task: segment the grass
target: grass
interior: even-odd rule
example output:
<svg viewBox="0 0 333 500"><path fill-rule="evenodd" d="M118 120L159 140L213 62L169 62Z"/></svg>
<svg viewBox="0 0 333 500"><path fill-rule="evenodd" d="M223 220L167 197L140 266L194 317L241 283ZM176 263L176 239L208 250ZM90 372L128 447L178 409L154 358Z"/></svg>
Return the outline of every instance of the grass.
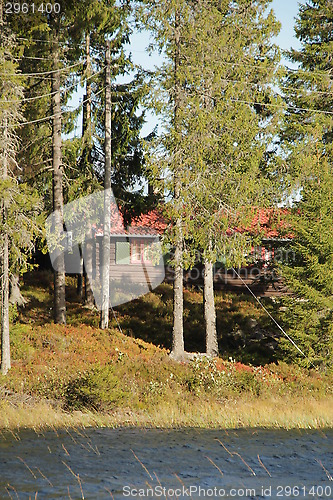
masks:
<svg viewBox="0 0 333 500"><path fill-rule="evenodd" d="M68 326L54 325L51 318L52 288L50 277L47 273L35 273L26 277L23 292L30 303L12 317L11 336L12 368L6 377L0 376L0 428L90 426L195 427L225 427L320 428L333 427L333 402L332 375L303 369L277 360L279 352L266 355L267 363L261 363L267 342L272 343L272 335L257 341L251 337L250 324L254 319L263 326L266 320L259 308L247 297L219 294L216 299L218 327L224 334L219 340L222 356L214 361L198 355L189 363L176 363L169 358L172 320L172 291L170 286L162 285L155 292L116 309L116 313L122 332L118 329L114 317L109 330L99 330L98 325L98 312L84 308L75 295L75 281L68 278ZM185 292L185 339L187 350L199 351L203 346L202 296L194 290ZM238 328L243 332L237 337ZM252 364L245 363L250 357Z"/></svg>
<svg viewBox="0 0 333 500"><path fill-rule="evenodd" d="M40 402L29 408L23 405L14 406L10 404L4 403L0 406L0 428L16 430L27 428L35 429L73 427L129 427L158 428L162 429L191 427L196 428L221 428L230 429L239 428L312 429L325 429L333 427L333 419L332 415L333 401L332 397L322 400L313 399L307 400L295 398L248 399L244 398L232 399L223 404L215 402L205 405L187 401L180 406L165 401L157 407L146 410L139 410L121 409L108 413L101 413L89 410L69 412L54 408L46 402Z"/></svg>

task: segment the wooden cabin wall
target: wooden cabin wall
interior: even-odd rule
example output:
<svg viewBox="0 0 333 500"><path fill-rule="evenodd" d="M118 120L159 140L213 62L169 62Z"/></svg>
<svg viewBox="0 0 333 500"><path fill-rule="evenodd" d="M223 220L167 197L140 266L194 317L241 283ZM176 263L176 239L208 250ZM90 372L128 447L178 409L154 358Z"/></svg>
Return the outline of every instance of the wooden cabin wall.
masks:
<svg viewBox="0 0 333 500"><path fill-rule="evenodd" d="M255 295L260 296L278 297L289 293L281 279L274 279L270 280L270 275L268 271L264 269L261 270L256 268L252 269L249 267L240 270L241 279L231 270L227 270L223 268L216 268L214 275L214 289L238 293L251 294L245 285L247 285ZM143 271L142 264L116 264L116 241L129 241L125 238L111 238L111 244L110 265L113 278L125 281L129 279L133 282L146 284L145 275ZM203 288L203 266L200 264L187 271L184 271L184 286ZM102 249L102 238L97 238L95 248L96 272L100 272L100 268ZM167 263L165 266L165 282L169 283L173 283L173 270ZM146 268L151 279L159 274L159 269L150 264L145 264Z"/></svg>

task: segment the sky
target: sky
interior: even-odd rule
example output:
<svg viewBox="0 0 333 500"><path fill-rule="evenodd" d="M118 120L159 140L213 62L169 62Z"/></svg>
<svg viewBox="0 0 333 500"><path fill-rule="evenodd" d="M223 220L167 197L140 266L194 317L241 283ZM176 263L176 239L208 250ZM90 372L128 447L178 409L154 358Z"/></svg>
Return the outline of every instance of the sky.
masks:
<svg viewBox="0 0 333 500"><path fill-rule="evenodd" d="M294 35L294 30L295 18L297 15L299 9L299 5L305 3L305 1L300 2L296 0L273 0L272 7L275 12L277 18L282 24L281 30L278 36L275 41L282 49L286 50L292 48L299 48L300 44Z"/></svg>
<svg viewBox="0 0 333 500"><path fill-rule="evenodd" d="M291 48L299 48L299 42L294 36L294 28L295 18L297 15L300 3L304 3L306 1L290 0L273 0L271 6L275 12L277 18L282 24L280 34L275 38L274 42L280 46L282 50L287 50ZM131 38L131 42L127 47L127 51L131 53L133 62L140 65L146 69L152 69L161 62L161 58L157 53L150 56L146 53L146 48L150 41L149 34L145 32L143 33L134 33ZM146 113L146 122L142 129L141 136L144 137L150 133L158 122L158 118L150 113ZM72 100L69 104L73 106L77 106L83 94L83 90L79 90ZM82 115L79 114L75 134L81 134L81 127ZM129 81L130 77L125 75L120 81L124 82ZM282 62L290 67L294 66L283 58Z"/></svg>

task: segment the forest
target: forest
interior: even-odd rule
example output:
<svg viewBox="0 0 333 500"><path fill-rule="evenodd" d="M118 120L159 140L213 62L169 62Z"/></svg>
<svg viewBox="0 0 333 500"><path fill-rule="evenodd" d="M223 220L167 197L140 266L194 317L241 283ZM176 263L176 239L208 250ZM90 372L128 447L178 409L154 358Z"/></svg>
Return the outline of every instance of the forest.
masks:
<svg viewBox="0 0 333 500"><path fill-rule="evenodd" d="M300 3L294 29L301 48L282 51L274 41L281 28L269 0L60 0L54 3L36 2L15 3L0 0L0 234L1 294L1 382L19 393L18 380L34 371L30 349L42 349L44 334L52 325L58 336L62 330L67 339L71 326L92 325L101 337L127 333L168 350L171 363L181 362L179 370L189 361L194 371L202 363L215 373L210 361L230 358L223 366L246 363L255 379L256 365L281 362L284 370L306 370L302 373L330 376L333 364L333 232L331 203L333 196L333 2L325 0L308 0ZM64 231L64 205L111 188L126 226L141 215L157 211L166 222L161 241L164 254L168 253L173 271L173 285L161 285L152 298L110 310L108 272L103 275L103 307L98 312L88 276L92 264L89 252L84 264L86 272L74 277L67 274L63 255L54 271L43 272L40 265L47 255L46 220L53 213L56 233ZM288 239L288 259L273 259L270 265L283 281L288 292L275 300L261 300L255 297L229 297L214 290L214 264L222 259L227 269L238 269L251 263L251 248L262 243L263 233L248 231L255 209L268 209L279 222L282 211L281 239ZM245 307L256 324L260 316L265 336L269 331L269 347L253 355L238 344L240 321L225 319L223 302L231 301L240 318ZM66 401L83 401L85 392L114 373L101 350L88 376L73 381L73 373L68 373ZM160 53L159 65L148 71L134 63L127 48L134 32L148 32L151 44L148 50ZM203 290L184 290L184 273L200 260L203 270ZM142 132L147 113L154 113L160 123L145 138ZM103 259L110 260L110 235L104 220ZM45 325L39 322L44 313L33 308L38 296L49 311ZM159 339L159 322L164 313L168 319L165 335ZM84 87L84 100L73 107L79 86ZM57 398L47 386L39 390L43 396ZM112 351L118 362L123 360L118 347ZM208 381L199 379L191 383L208 386ZM31 329L36 322L36 330L22 333L26 324ZM81 134L74 133L80 116ZM160 395L157 381L151 392ZM100 386L98 397L108 399ZM188 315L199 318L191 326ZM202 339L196 343L198 324ZM25 390L36 394L35 384ZM194 352L206 353L206 357L197 358ZM252 378L248 388L256 393ZM126 396L117 392L116 402Z"/></svg>

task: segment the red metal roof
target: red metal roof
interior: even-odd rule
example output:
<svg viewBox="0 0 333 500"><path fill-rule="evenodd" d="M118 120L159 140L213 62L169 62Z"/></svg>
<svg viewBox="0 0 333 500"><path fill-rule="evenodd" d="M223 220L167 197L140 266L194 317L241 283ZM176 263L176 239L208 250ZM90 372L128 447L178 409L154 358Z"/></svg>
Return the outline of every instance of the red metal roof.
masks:
<svg viewBox="0 0 333 500"><path fill-rule="evenodd" d="M286 221L288 213L288 209L276 208L254 208L253 218L250 225L245 229L254 235L260 235L266 238L292 237L292 235L286 233L290 232L290 224Z"/></svg>
<svg viewBox="0 0 333 500"><path fill-rule="evenodd" d="M288 213L288 209L261 208L253 208L253 217L247 228L241 228L237 227L227 231L231 234L236 231L242 232L246 231L254 235L260 235L265 238L275 238L292 237L292 234L287 234L289 225L286 221L286 217ZM165 219L159 210L154 209L132 220L131 225L125 230L122 213L115 209L111 215L111 222L110 235L122 235L127 236L131 235L140 236L153 236L162 235L166 228L167 224ZM103 229L99 228L95 233L99 235L103 235Z"/></svg>
<svg viewBox="0 0 333 500"><path fill-rule="evenodd" d="M130 226L128 226L125 230L123 216L121 212L115 209L111 214L111 218L110 235L122 235L127 236L131 235L140 236L157 236L163 234L164 231L167 225L163 217L158 210L152 210L145 214L141 214L140 216L133 219ZM97 235L103 235L103 228L99 228L96 232Z"/></svg>

